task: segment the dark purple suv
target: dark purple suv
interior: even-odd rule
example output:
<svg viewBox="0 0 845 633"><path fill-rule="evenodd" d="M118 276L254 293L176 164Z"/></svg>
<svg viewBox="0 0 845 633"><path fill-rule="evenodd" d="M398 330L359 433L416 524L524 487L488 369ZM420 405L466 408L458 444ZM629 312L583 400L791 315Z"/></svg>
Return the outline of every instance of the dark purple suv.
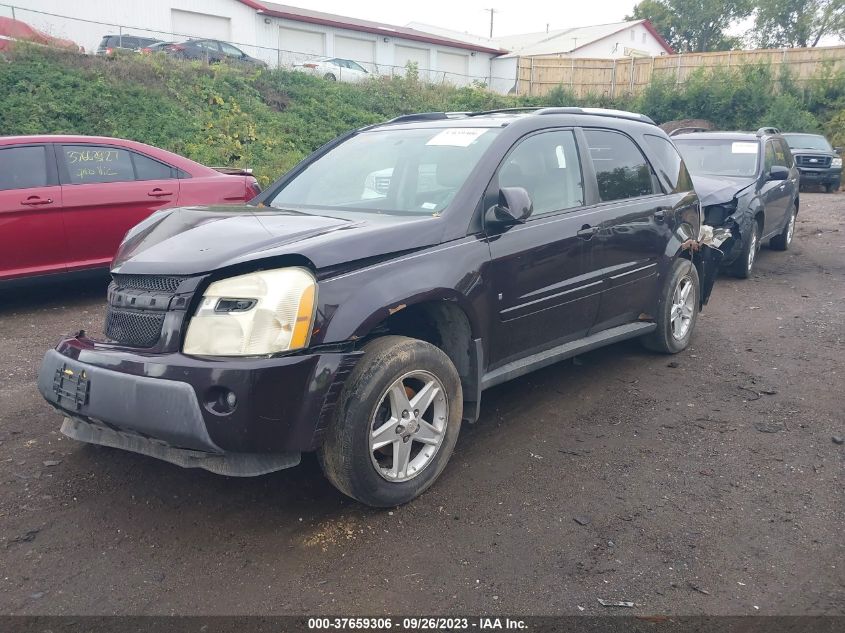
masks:
<svg viewBox="0 0 845 633"><path fill-rule="evenodd" d="M143 453L183 466L238 476L258 475L298 464L302 452L316 451L326 475L341 491L369 505L391 506L409 501L431 485L447 464L463 422L477 420L484 389L590 349L638 336L649 349L673 354L687 348L700 308L706 301L721 254L701 222L700 206L682 159L667 136L643 115L569 107L465 114L429 113L405 116L347 134L316 151L245 207L187 208L158 212L129 232L113 264L105 340L92 340L83 333L63 339L44 359L39 378L41 394L64 415L63 433L75 439Z"/></svg>

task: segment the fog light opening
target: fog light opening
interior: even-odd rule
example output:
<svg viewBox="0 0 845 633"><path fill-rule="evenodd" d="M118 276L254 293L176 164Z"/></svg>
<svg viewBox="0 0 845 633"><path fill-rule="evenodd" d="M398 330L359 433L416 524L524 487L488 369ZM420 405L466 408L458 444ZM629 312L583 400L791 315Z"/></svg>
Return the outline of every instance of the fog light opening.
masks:
<svg viewBox="0 0 845 633"><path fill-rule="evenodd" d="M229 415L236 409L238 402L237 396L233 391L221 386L213 386L207 390L205 401L205 407L208 411L217 415Z"/></svg>

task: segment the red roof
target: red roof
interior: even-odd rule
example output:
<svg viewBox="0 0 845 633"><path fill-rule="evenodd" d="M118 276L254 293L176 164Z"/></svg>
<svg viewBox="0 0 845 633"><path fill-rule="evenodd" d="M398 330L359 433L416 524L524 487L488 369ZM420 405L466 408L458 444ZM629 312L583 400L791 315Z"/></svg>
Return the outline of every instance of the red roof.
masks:
<svg viewBox="0 0 845 633"><path fill-rule="evenodd" d="M506 50L492 48L463 41L440 37L415 29L364 20L269 2L265 2L257 0L238 0L248 6L265 15L318 25L370 33L385 37L393 37L497 55L505 54Z"/></svg>

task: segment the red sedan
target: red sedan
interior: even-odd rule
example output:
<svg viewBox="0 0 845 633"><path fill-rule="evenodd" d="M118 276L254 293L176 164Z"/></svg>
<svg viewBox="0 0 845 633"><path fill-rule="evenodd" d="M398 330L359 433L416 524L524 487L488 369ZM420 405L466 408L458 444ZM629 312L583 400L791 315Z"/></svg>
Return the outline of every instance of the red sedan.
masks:
<svg viewBox="0 0 845 633"><path fill-rule="evenodd" d="M124 234L133 226L157 210L177 206L244 203L260 192L256 179L246 173L224 174L173 153L133 141L101 137L77 136L20 136L0 138L0 282L56 273L63 273L108 267Z"/></svg>

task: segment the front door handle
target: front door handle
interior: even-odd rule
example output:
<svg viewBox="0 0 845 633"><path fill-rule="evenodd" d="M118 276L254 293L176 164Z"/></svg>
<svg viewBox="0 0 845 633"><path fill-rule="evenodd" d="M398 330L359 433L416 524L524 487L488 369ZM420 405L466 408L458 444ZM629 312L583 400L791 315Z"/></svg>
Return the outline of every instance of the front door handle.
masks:
<svg viewBox="0 0 845 633"><path fill-rule="evenodd" d="M669 211L672 209L669 207L657 207L654 214L654 218L656 223L662 223L666 221L667 211Z"/></svg>
<svg viewBox="0 0 845 633"><path fill-rule="evenodd" d="M581 228L576 234L580 239L588 240L592 238L594 234L598 231L598 228L585 224Z"/></svg>
<svg viewBox="0 0 845 633"><path fill-rule="evenodd" d="M147 195L151 197L161 197L170 196L174 194L168 191L164 191L160 189L156 188L149 192Z"/></svg>
<svg viewBox="0 0 845 633"><path fill-rule="evenodd" d="M43 199L37 196L32 196L21 202L22 205L30 206L45 205L54 203L52 198Z"/></svg>

